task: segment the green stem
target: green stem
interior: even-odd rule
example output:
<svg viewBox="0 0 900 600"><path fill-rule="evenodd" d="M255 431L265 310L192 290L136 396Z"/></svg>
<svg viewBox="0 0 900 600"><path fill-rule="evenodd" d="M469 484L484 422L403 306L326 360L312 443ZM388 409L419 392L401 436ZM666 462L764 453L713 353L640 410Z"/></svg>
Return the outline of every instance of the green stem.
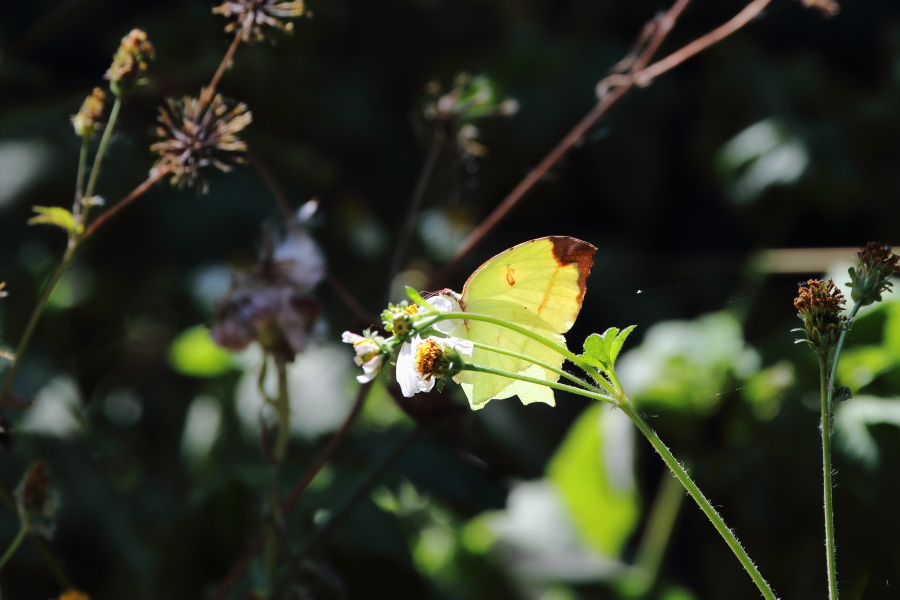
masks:
<svg viewBox="0 0 900 600"><path fill-rule="evenodd" d="M755 583L762 594L766 599L775 600L776 596L731 531L726 525L721 517L702 493L684 469L657 435L623 395L619 395L619 406L634 423L651 444L683 486L695 501L731 549Z"/></svg>
<svg viewBox="0 0 900 600"><path fill-rule="evenodd" d="M833 354L829 373L827 355L819 355L820 370L821 422L823 465L823 487L827 570L830 600L837 600L839 596L836 573L836 557L834 519L831 443L834 408L833 394L835 389L836 373L841 353L852 322L862 305L861 301L857 301L848 315L848 323L840 335Z"/></svg>
<svg viewBox="0 0 900 600"><path fill-rule="evenodd" d="M490 323L521 334L557 352L577 366L586 373L611 395L616 395L616 390L597 370L566 348L564 344L547 338L530 330L499 318L481 314L464 312L446 312L435 315L428 314L420 327L427 327L444 320L470 320Z"/></svg>
<svg viewBox="0 0 900 600"><path fill-rule="evenodd" d="M826 552L829 593L829 600L837 600L838 594L836 571L833 513L831 447L831 398L833 387L827 378L827 355L819 354L820 365L821 427L823 463L823 476Z"/></svg>
<svg viewBox="0 0 900 600"><path fill-rule="evenodd" d="M646 596L656 581L661 563L679 511L685 497L683 488L678 479L664 474L645 529L639 544L633 568L629 571L622 586L622 594L630 598L641 598Z"/></svg>
<svg viewBox="0 0 900 600"><path fill-rule="evenodd" d="M28 531L27 521L22 521L20 528L16 536L0 559L0 569L2 569L21 544L27 535Z"/></svg>
<svg viewBox="0 0 900 600"><path fill-rule="evenodd" d="M852 322L862 305L860 301L855 304L849 313L847 325L841 333L837 342L832 360L830 376L828 381L829 387L829 407L836 379L836 375L837 367L846 337L852 324Z"/></svg>
<svg viewBox="0 0 900 600"><path fill-rule="evenodd" d="M284 520L281 508L281 489L280 480L282 467L286 458L290 432L290 410L286 359L275 355L273 359L276 368L277 386L276 396L271 398L264 394L267 402L275 407L277 418L277 436L273 453L267 494L268 514L265 545L265 569L267 578L268 598L274 597L271 593L275 585L279 560L279 551L280 535L284 527ZM259 384L262 389L263 382L261 380ZM261 370L264 378L265 370Z"/></svg>
<svg viewBox="0 0 900 600"><path fill-rule="evenodd" d="M583 386L587 389L593 389L596 391L603 391L599 388L588 383L576 376L562 369L548 363L540 361L526 355L490 345L477 342L473 342L474 347L499 354L526 361L530 363L551 371L573 382Z"/></svg>
<svg viewBox="0 0 900 600"><path fill-rule="evenodd" d="M465 370L493 375L510 379L546 386L555 389L568 392L615 405L616 401L607 395L591 391L587 389L549 381L545 379L535 378L518 373L514 373L474 364L467 364L462 368ZM580 383L587 385L583 382Z"/></svg>
<svg viewBox="0 0 900 600"><path fill-rule="evenodd" d="M89 198L93 195L103 158L108 147L111 136L121 108L122 102L121 97L117 97L111 110L110 116L101 138L91 171L87 186L84 192L84 198ZM86 218L87 207L85 207L85 216Z"/></svg>
<svg viewBox="0 0 900 600"><path fill-rule="evenodd" d="M73 214L77 217L80 213L84 196L84 175L86 170L87 156L89 145L89 137L83 137L79 155L78 168L76 176L76 186L75 203L73 209Z"/></svg>
<svg viewBox="0 0 900 600"><path fill-rule="evenodd" d="M29 343L36 326L54 288L71 262L77 246L70 238L70 242L60 263L45 284L41 294L32 311L31 315L17 347L15 355L5 378L2 389L0 389L0 406L6 398L11 390L13 382L25 351Z"/></svg>

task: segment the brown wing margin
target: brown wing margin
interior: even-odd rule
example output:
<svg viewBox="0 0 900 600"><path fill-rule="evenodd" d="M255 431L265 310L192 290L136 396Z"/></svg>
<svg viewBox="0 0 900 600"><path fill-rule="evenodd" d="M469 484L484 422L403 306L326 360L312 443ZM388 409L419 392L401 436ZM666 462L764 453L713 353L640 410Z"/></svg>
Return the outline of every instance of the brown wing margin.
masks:
<svg viewBox="0 0 900 600"><path fill-rule="evenodd" d="M586 281L593 263L593 256L597 249L592 244L567 236L548 236L552 244L554 257L560 266L565 266L576 263L579 274L578 282L579 290L578 302L580 307L586 291Z"/></svg>

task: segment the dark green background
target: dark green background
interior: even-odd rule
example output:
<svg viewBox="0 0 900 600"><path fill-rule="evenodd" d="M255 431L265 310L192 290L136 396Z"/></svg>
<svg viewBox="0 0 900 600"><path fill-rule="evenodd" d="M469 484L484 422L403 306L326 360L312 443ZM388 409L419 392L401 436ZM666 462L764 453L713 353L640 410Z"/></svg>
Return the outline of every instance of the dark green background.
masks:
<svg viewBox="0 0 900 600"><path fill-rule="evenodd" d="M791 1L775 0L761 19L645 88L631 91L476 250L451 283L458 289L470 270L505 247L553 233L583 238L599 247L582 317L569 337L575 350L589 332L637 323L633 346L653 323L726 309L735 311L766 366L785 359L795 365L796 383L774 420L755 420L740 401L724 402L708 414L665 412L652 425L693 471L777 591L787 599L825 597L817 407L799 399L816 391L816 364L788 330L798 325L791 302L798 282L822 273L759 273L749 260L755 251L774 248L855 247L871 240L896 242L900 192L900 5L882 0L848 1L831 21ZM24 364L16 389L27 399L57 373L73 375L85 400L91 433L74 441L24 436L0 458L0 477L11 490L30 461L47 457L64 502L54 546L74 581L97 598L199 598L221 577L256 526L263 464L255 444L239 436L229 401L237 373L210 381L177 374L167 363L168 344L180 331L212 318L189 294L189 274L209 264L247 265L256 257L262 222L278 222L278 209L254 168L240 166L233 174L211 174L208 197L159 185L94 238L77 259L78 276L90 282L85 299L69 310L47 310ZM468 227L476 225L595 102L594 86L627 51L643 24L666 5L652 2L437 0L366 2L317 0L308 4L315 16L297 21L294 33L240 49L219 90L250 105L255 121L243 137L297 206L314 195L321 201L317 237L333 274L373 315L383 307L391 248L404 217L431 133L421 116L426 83L435 78L447 85L459 71L487 75L521 106L515 117L481 122L481 141L490 149L472 174L448 151L443 154L425 199L426 208L448 208ZM98 188L109 203L147 176L156 108L164 97L193 94L208 81L230 41L206 2L7 2L0 10L0 144L12 153L23 144L39 144L46 157L30 185L0 205L0 274L11 294L1 305L3 344L14 347L43 278L64 246L61 231L24 225L33 205L70 205L79 143L67 121L104 72L120 38L135 26L144 29L158 50L148 85L128 101ZM424 438L388 479L390 486L407 477L457 520L503 505L510 478L536 478L584 402L564 397L558 409L491 404L512 432L496 436L477 413L451 435ZM416 521L386 515L370 505L321 558L356 598L531 598L493 558L458 557L461 586L441 585L414 571L405 552ZM875 471L836 456L839 577L847 598L891 598L900 578L896 514L898 441L895 427L876 429L883 455ZM685 505L660 577L705 598L753 598L756 591L695 507ZM780 123L810 159L801 176L739 203L729 191L739 173L722 168L718 152L736 134L765 119ZM180 462L179 444L187 401L202 391L223 399L226 430L206 468L193 472ZM335 485L305 497L297 527L302 532L316 508L333 502L399 434L360 426L335 461ZM0 576L5 598L42 599L59 593L36 552L27 545ZM693 1L659 55L663 55L727 20L744 5L740 1ZM133 427L119 428L90 407L117 385L141 390L143 417ZM329 339L363 327L328 286L322 285ZM650 499L663 467L638 440L640 489ZM322 441L296 441L289 474L297 477ZM441 266L416 237L408 255L425 271ZM569 587L575 598L616 597L602 582ZM877 379L870 393L892 395L896 377ZM0 518L0 545L15 534L14 519ZM358 545L372 537L386 540L382 548ZM22 411L7 410L14 424Z"/></svg>

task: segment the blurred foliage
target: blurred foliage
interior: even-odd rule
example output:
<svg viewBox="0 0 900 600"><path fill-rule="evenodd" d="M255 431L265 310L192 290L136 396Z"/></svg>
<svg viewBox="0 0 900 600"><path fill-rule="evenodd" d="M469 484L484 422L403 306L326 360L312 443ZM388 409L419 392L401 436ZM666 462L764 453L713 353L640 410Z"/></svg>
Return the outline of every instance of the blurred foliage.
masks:
<svg viewBox="0 0 900 600"><path fill-rule="evenodd" d="M292 35L241 48L218 89L249 106L255 121L246 131L252 165L211 177L208 197L159 185L89 241L53 295L17 379L16 391L31 407L6 410L15 444L0 460L0 481L11 490L34 460L45 459L62 501L51 549L75 585L95 598L208 598L259 528L267 463L260 445L259 356L250 351L226 360L202 334L234 268L249 267L259 252L262 225L282 222L262 173L270 173L295 208L314 195L321 202L315 230L331 274L370 315L382 310L389 289L424 285L460 241L595 102L594 89L662 4L644 1L309 0L313 17L297 21ZM643 89L631 91L471 256L449 284L456 287L487 257L524 240L551 234L578 236L600 247L582 315L569 336L574 349L590 332L638 324L619 361L626 390L718 508L781 597L802 600L825 597L816 358L789 333L798 323L791 303L798 283L823 272L759 272L752 257L761 248L856 247L870 240L896 242L900 170L900 5L872 0L845 2L839 15L827 21L793 1L776 0L759 20ZM657 455L607 408L560 395L558 408L497 402L476 414L458 411L460 399L430 396L419 407L436 426L418 437L331 539L309 556L299 579L313 598L615 599L643 547L668 475ZM207 1L42 0L0 7L0 277L10 295L0 302L0 340L11 350L66 239L56 227L26 227L34 206L70 206L79 149L69 118L101 78L122 35L140 26L157 48L146 86L127 100L97 190L110 203L147 177L156 109L165 97L193 94L209 79L230 41ZM898 303L863 310L854 327L838 378L854 392L837 414L836 507L838 566L844 598L893 598L900 566L895 500L898 496ZM351 350L336 344L343 330L360 331L374 321L352 311L333 285L318 289L324 312L318 344L299 357L291 371L294 434L283 480L296 482L343 419L357 390ZM391 254L433 132L425 113L431 81L448 91L462 72L496 98L515 98L519 112L478 120L480 155L463 157L449 144L441 153L401 275L388 282ZM653 598L742 599L759 595L701 512L687 501L674 515L648 595ZM288 517L299 545L414 424L378 381L358 424ZM0 575L4 598L45 600L61 593L37 546L28 540ZM744 2L694 0L661 51L672 51L730 18ZM253 563L232 598L263 582L263 568ZM14 538L18 524L9 510L0 519L0 542Z"/></svg>

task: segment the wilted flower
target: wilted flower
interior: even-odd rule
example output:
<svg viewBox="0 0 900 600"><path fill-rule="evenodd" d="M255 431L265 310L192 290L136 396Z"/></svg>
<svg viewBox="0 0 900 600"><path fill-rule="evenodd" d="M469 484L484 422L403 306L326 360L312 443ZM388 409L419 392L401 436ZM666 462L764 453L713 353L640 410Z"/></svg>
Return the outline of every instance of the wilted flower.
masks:
<svg viewBox="0 0 900 600"><path fill-rule="evenodd" d="M154 48L147 38L146 33L138 29L134 29L123 38L109 69L105 74L105 78L110 81L110 89L117 97L130 93L137 85L144 83L144 75L148 69L148 61L154 57Z"/></svg>
<svg viewBox="0 0 900 600"><path fill-rule="evenodd" d="M838 14L840 7L836 1L832 0L800 0L804 7L818 10L823 17L832 17Z"/></svg>
<svg viewBox="0 0 900 600"><path fill-rule="evenodd" d="M180 187L187 185L199 185L201 193L208 192L208 186L200 171L211 165L227 173L232 167L226 162L226 155L233 162L243 162L242 156L230 154L246 152L246 144L236 135L251 123L252 117L245 104L240 103L230 109L220 94L213 95L205 88L199 98L185 97L180 103L169 99L166 107L160 109L159 121L163 125L156 128L156 135L163 139L151 146L151 150L161 155L154 168L172 172L171 182Z"/></svg>
<svg viewBox="0 0 900 600"><path fill-rule="evenodd" d="M846 326L847 318L841 314L844 309L845 299L832 280L827 282L809 279L806 285L800 287L798 295L793 304L798 311L798 316L804 321L804 326L800 331L805 331L805 338L797 341L806 341L814 351L821 355L826 355L834 348L838 341L841 333Z"/></svg>
<svg viewBox="0 0 900 600"><path fill-rule="evenodd" d="M396 376L404 397L410 397L419 392L430 392L437 381L439 386L445 379L455 379L461 373L464 363L461 355L471 356L474 348L472 341L455 338L430 337L424 340L417 335L411 342L404 343L398 356L396 368Z"/></svg>
<svg viewBox="0 0 900 600"><path fill-rule="evenodd" d="M889 279L900 271L898 264L900 257L892 253L891 246L875 242L870 242L858 252L855 266L849 269L851 281L846 284L852 288L851 297L854 302L859 302L862 307L882 300L881 293L890 292L892 285Z"/></svg>
<svg viewBox="0 0 900 600"><path fill-rule="evenodd" d="M99 88L94 88L93 92L84 101L78 113L71 118L76 133L79 137L86 138L92 137L100 127L99 121L104 108L105 93Z"/></svg>
<svg viewBox="0 0 900 600"><path fill-rule="evenodd" d="M247 273L236 278L230 289L219 303L215 311L215 323L211 329L211 336L216 343L229 350L241 350L254 341L259 342L266 350L283 354L289 360L305 349L309 342L320 312L320 304L309 294L324 275L324 259L314 241L303 233L295 233L277 248L268 248L259 263Z"/></svg>
<svg viewBox="0 0 900 600"><path fill-rule="evenodd" d="M357 380L361 383L367 383L375 379L382 367L385 359L385 353L379 339L368 331L364 332L365 336L360 335L347 331L342 334L342 342L353 344L356 355L353 360L357 365L363 368L364 373L357 376Z"/></svg>
<svg viewBox="0 0 900 600"><path fill-rule="evenodd" d="M51 537L55 528L54 518L59 505L58 496L50 487L49 469L46 461L41 460L34 463L28 468L15 492L16 503L20 517L30 530L46 537Z"/></svg>
<svg viewBox="0 0 900 600"><path fill-rule="evenodd" d="M264 38L264 29L269 26L289 33L293 28L293 24L281 22L278 18L287 18L303 16L306 12L303 0L296 0L288 2L276 0L237 0L224 2L213 10L214 13L221 14L227 17L235 17L235 20L226 26L226 33L236 31L244 42L258 41Z"/></svg>

